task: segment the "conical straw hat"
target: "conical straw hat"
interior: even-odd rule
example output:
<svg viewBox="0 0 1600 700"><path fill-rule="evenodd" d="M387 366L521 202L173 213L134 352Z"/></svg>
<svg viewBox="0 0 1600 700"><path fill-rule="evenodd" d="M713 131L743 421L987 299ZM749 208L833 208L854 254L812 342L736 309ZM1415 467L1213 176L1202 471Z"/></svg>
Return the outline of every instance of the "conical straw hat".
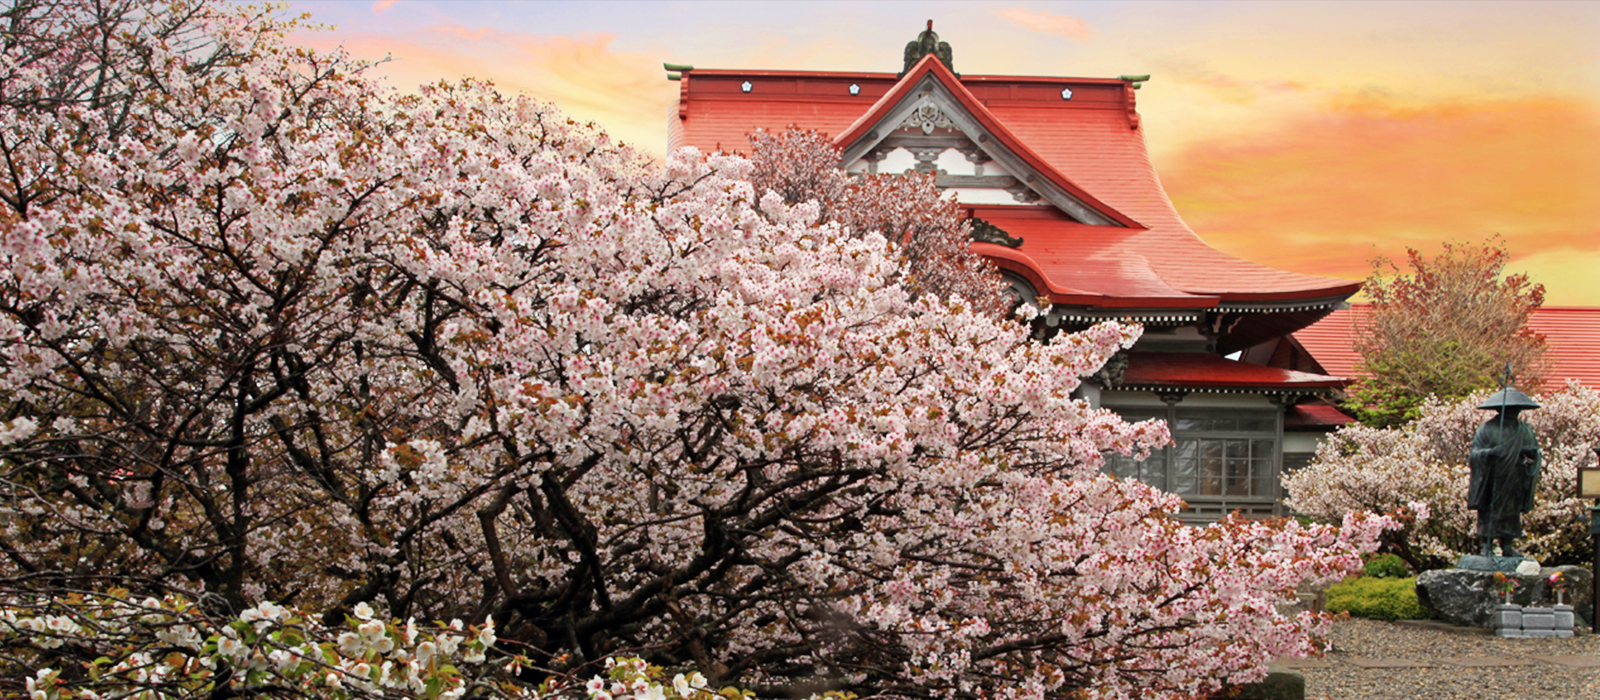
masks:
<svg viewBox="0 0 1600 700"><path fill-rule="evenodd" d="M1514 388L1508 387L1491 395L1481 404L1476 408L1486 410L1498 410L1506 408L1537 409L1541 406L1524 393Z"/></svg>

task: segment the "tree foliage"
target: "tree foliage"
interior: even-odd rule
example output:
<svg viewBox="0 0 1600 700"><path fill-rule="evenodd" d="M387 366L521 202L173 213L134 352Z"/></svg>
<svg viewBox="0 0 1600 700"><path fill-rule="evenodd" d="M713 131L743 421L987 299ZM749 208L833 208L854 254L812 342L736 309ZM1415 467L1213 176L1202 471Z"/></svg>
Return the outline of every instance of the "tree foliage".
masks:
<svg viewBox="0 0 1600 700"><path fill-rule="evenodd" d="M1070 397L1082 377L1137 338L1138 328L1111 324L1037 343L1024 326L917 283L907 255L880 230L820 220L819 205L756 192L747 159L683 151L658 167L549 107L468 81L400 97L376 86L349 58L285 46L285 23L222 3L44 0L11 5L0 89L0 585L0 690L82 698L147 691L163 696L455 697L601 693L577 683L612 657L634 657L778 696L830 690L909 696L1188 696L1259 676L1270 658L1308 653L1324 618L1281 612L1301 583L1336 579L1355 568L1389 518L1354 516L1342 528L1234 521L1201 530L1178 524L1176 497L1098 474L1104 451L1141 455L1169 440L1160 423L1130 424Z"/></svg>
<svg viewBox="0 0 1600 700"><path fill-rule="evenodd" d="M1312 464L1285 477L1286 505L1303 515L1334 522L1348 513L1423 502L1432 514L1428 520L1388 534L1385 546L1406 559L1415 570L1451 565L1458 555L1476 551L1475 514L1466 507L1469 470L1467 460L1475 430L1495 413L1475 408L1489 393L1484 390L1455 401L1425 400L1415 421L1397 428L1377 428L1356 424L1341 428L1322 443ZM1544 465L1533 511L1522 516L1526 536L1517 547L1550 565L1589 562L1593 554L1586 529L1574 525L1587 519L1587 504L1575 497L1577 468L1593 461L1590 447L1600 443L1600 392L1575 384L1538 398L1542 408L1521 413L1538 438Z"/></svg>
<svg viewBox="0 0 1600 700"><path fill-rule="evenodd" d="M1348 405L1362 422L1377 427L1392 427L1416 418L1425 399L1431 395L1449 401L1495 385L1508 362L1522 389L1532 392L1540 388L1545 371L1543 338L1525 327L1531 315L1543 302L1544 286L1530 282L1526 274L1504 274L1510 256L1496 238L1480 246L1445 243L1442 252L1431 259L1414 249L1406 251L1410 274L1403 274L1387 259L1375 259L1373 273L1363 287L1371 302L1370 312L1357 322L1356 348L1363 357L1359 367L1366 376L1354 384Z"/></svg>

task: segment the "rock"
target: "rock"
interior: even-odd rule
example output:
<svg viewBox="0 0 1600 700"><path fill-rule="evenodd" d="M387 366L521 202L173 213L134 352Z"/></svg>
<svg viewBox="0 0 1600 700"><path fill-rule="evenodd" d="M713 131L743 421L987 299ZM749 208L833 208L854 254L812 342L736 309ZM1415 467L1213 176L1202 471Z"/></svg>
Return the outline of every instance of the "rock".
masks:
<svg viewBox="0 0 1600 700"><path fill-rule="evenodd" d="M1423 572L1416 579L1416 594L1422 606L1432 611L1437 618L1458 626L1493 628L1495 606L1503 601L1494 588L1494 574L1486 571L1465 569L1444 569Z"/></svg>
<svg viewBox="0 0 1600 700"><path fill-rule="evenodd" d="M1433 612L1438 619L1459 626L1491 628L1496 605L1505 601L1497 590L1494 571L1456 568L1423 572L1416 580L1416 591L1420 603ZM1528 607L1549 607L1556 602L1554 593L1548 588L1548 576L1559 571L1569 581L1565 602L1580 611L1587 611L1590 605L1591 575L1588 569L1573 566L1543 567L1538 575L1522 575L1501 571L1519 582L1510 602ZM1496 558L1514 561L1518 558Z"/></svg>

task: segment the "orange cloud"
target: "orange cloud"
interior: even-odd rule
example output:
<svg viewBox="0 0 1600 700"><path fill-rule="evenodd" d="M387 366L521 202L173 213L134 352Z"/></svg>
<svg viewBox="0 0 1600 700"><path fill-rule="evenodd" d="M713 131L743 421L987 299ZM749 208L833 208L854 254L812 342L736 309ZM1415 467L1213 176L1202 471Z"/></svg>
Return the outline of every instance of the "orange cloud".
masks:
<svg viewBox="0 0 1600 700"><path fill-rule="evenodd" d="M1284 269L1351 278L1364 277L1372 254L1400 257L1408 246L1432 252L1445 240L1479 241L1496 232L1503 235L1514 261L1550 289L1550 303L1600 303L1600 287L1575 272L1600 270L1600 195L1592 185L1600 179L1600 116L1590 102L1549 98L1473 103L1458 101L1400 107L1382 96L1351 94L1337 97L1320 112L1290 117L1275 128L1221 140L1191 142L1161 164L1164 185L1186 220L1211 244L1245 258Z"/></svg>
<svg viewBox="0 0 1600 700"><path fill-rule="evenodd" d="M1246 79L1224 74L1215 69L1206 60L1164 58L1153 61L1153 73L1162 84L1184 88L1193 88L1208 97L1222 103L1241 106L1254 104L1260 98L1291 96L1308 92L1307 84L1299 80L1267 78Z"/></svg>
<svg viewBox="0 0 1600 700"><path fill-rule="evenodd" d="M1081 19L1063 15L1054 15L1047 13L1033 13L1018 7L997 12L999 15L1014 24L1032 32L1054 34L1080 40L1087 40L1093 34L1090 25Z"/></svg>
<svg viewBox="0 0 1600 700"><path fill-rule="evenodd" d="M355 57L374 61L391 58L373 69L398 89L409 90L423 84L458 80L467 75L492 82L504 93L522 93L554 103L571 118L601 123L610 135L653 155L665 152L665 125L668 109L678 95L677 84L666 80L661 56L618 52L611 49L613 34L572 37L537 35L455 25L439 25L405 35L341 34L316 33L296 36L300 43L323 49L341 47Z"/></svg>
<svg viewBox="0 0 1600 700"><path fill-rule="evenodd" d="M1255 103L1257 98L1265 94L1286 93L1293 93L1305 90L1304 86L1298 82L1277 80L1241 80L1219 75L1214 75L1190 83L1203 89L1216 99L1222 102L1238 105L1249 105Z"/></svg>
<svg viewBox="0 0 1600 700"><path fill-rule="evenodd" d="M382 14L392 7L399 0L377 0L372 7L374 14Z"/></svg>
<svg viewBox="0 0 1600 700"><path fill-rule="evenodd" d="M449 26L445 27L435 27L430 29L433 31L448 32L460 38L475 42L481 40L489 35L492 30L488 28L469 29L465 27L457 26Z"/></svg>

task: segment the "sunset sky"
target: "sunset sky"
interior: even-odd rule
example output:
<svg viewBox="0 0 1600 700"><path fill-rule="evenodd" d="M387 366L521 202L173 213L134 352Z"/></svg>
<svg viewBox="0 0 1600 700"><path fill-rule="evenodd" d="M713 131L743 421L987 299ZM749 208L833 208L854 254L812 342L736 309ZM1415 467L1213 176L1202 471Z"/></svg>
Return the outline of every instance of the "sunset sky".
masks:
<svg viewBox="0 0 1600 700"><path fill-rule="evenodd" d="M575 117L598 122L615 136L659 156L678 84L666 81L662 61L705 67L898 72L903 47L931 18L962 73L1096 77L1152 73L1138 96L1146 137L1169 195L1192 227L1213 246L1263 264L1295 271L1351 278L1365 277L1373 254L1403 257L1407 245L1431 254L1446 240L1478 242L1498 232L1513 255L1513 267L1547 286L1549 304L1600 306L1600 2L845 2L530 2L458 0L296 0L290 7L333 29L299 34L295 40L321 48L341 47L361 59L392 59L376 69L397 88L470 76L553 102Z"/></svg>

